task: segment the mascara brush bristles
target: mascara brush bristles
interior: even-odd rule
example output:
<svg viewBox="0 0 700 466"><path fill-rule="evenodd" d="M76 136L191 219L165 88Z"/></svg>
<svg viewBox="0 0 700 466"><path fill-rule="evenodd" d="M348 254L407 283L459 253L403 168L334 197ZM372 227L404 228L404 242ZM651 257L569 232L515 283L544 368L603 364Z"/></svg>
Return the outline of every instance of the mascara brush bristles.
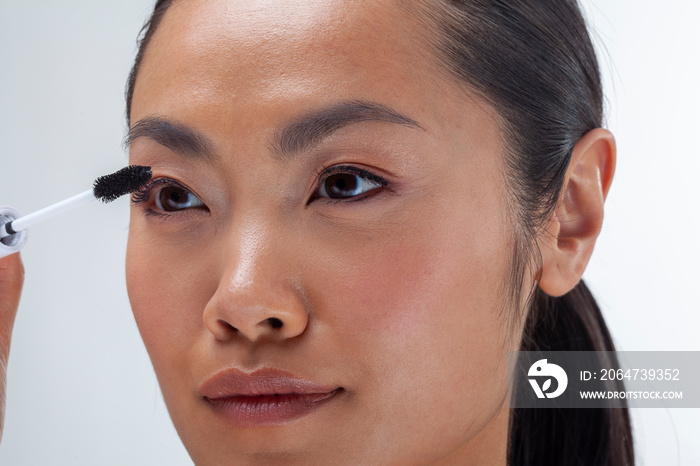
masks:
<svg viewBox="0 0 700 466"><path fill-rule="evenodd" d="M142 189L150 180L152 175L149 167L135 166L126 167L112 174L97 178L92 189L50 206L12 221L0 226L0 239L24 230L42 221L95 200L99 199L106 203L114 200L124 195Z"/></svg>
<svg viewBox="0 0 700 466"><path fill-rule="evenodd" d="M132 193L141 189L151 180L152 174L149 167L133 165L124 168L112 174L99 177L95 180L93 190L95 197L105 203L109 203L126 194Z"/></svg>

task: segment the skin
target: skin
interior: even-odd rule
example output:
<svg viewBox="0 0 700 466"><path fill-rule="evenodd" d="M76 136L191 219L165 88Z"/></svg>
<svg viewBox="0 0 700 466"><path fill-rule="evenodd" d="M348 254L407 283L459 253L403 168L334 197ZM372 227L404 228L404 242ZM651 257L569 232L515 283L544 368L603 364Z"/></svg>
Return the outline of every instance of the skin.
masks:
<svg viewBox="0 0 700 466"><path fill-rule="evenodd" d="M150 45L137 79L131 112L132 127L152 116L169 120L198 132L212 149L209 157L179 154L150 137L135 137L130 146L130 163L151 166L155 177L177 180L205 205L173 213L158 211L154 194L132 208L126 273L130 302L176 429L196 464L359 464L505 464L508 422L506 369L508 351L518 349L522 328L507 328L502 313L516 310L501 299L512 247L512 228L502 179L504 144L495 111L440 74L413 32L418 25L390 1L312 2L179 1L168 11ZM543 289L553 295L566 293L580 279L602 223L602 205L614 170L614 140L606 130L596 130L577 144L561 203L539 245L543 253L542 267L522 281L529 290L537 276ZM278 426L238 428L213 415L197 391L206 379L228 367L248 372L271 367L344 390L336 399L304 418ZM371 120L347 125L290 158L273 153L275 137L290 122L345 101L375 102L417 122L421 127ZM324 168L343 166L364 169L388 181L386 185L349 202L314 197ZM270 317L284 322L280 329L269 325Z"/></svg>
<svg viewBox="0 0 700 466"><path fill-rule="evenodd" d="M24 280L24 269L19 252L0 259L0 441L3 432L5 413L7 364L8 362L12 332Z"/></svg>

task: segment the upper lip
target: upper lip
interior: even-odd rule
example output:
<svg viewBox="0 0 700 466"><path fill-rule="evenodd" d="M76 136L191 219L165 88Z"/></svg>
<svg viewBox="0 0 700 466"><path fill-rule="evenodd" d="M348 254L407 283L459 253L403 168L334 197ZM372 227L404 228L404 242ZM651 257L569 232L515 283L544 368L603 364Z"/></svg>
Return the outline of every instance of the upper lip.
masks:
<svg viewBox="0 0 700 466"><path fill-rule="evenodd" d="M232 368L219 372L205 381L201 386L199 392L201 396L210 399L217 399L246 396L299 395L307 395L329 393L341 388L311 381L280 370L267 368L248 373Z"/></svg>

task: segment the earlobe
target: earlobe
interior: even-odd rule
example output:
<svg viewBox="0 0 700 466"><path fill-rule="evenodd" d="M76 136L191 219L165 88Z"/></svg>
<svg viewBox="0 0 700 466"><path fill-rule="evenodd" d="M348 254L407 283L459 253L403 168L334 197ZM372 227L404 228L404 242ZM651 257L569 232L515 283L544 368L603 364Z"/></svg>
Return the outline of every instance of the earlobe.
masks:
<svg viewBox="0 0 700 466"><path fill-rule="evenodd" d="M560 296L568 292L578 283L589 261L597 238L601 230L603 218L604 202L610 187L614 173L616 157L615 137L607 130L599 128L588 132L575 146L565 178L559 203L539 243L542 259L542 268L539 272L539 286L546 293L553 296Z"/></svg>

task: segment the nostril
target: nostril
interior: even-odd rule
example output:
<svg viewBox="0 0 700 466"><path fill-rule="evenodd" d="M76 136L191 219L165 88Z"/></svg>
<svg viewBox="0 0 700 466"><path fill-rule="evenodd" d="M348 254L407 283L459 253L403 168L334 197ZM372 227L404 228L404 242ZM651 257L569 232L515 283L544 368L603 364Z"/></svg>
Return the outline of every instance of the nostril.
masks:
<svg viewBox="0 0 700 466"><path fill-rule="evenodd" d="M221 326L227 330L234 332L238 332L238 329L227 322L225 320L219 319L218 321Z"/></svg>
<svg viewBox="0 0 700 466"><path fill-rule="evenodd" d="M278 318L268 318L267 320L270 326L274 329L278 329L283 327L283 322Z"/></svg>

